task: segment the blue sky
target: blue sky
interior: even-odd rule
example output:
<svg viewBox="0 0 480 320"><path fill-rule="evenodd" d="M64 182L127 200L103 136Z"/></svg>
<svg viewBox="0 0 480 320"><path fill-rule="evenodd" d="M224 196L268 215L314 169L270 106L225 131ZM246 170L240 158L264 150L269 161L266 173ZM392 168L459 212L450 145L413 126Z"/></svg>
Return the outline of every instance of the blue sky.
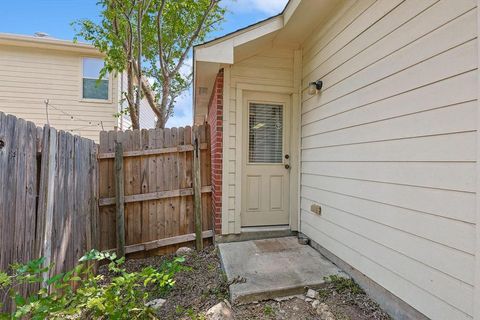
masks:
<svg viewBox="0 0 480 320"><path fill-rule="evenodd" d="M70 40L74 37L74 31L70 24L74 20L87 18L98 21L99 9L96 5L97 0L18 0L10 2L2 7L2 11L0 15L0 32L31 35L37 31L45 32L56 38ZM281 12L288 0L222 0L230 12L226 15L226 21L222 24L221 29L212 34L211 37L216 37L246 26ZM180 126L191 124L191 93L187 92L178 99L174 117L168 123L168 127Z"/></svg>

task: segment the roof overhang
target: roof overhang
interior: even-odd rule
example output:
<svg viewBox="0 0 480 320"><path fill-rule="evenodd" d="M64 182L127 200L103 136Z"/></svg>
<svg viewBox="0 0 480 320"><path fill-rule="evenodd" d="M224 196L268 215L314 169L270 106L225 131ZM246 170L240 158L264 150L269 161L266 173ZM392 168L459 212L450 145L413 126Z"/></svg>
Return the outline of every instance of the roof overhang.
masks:
<svg viewBox="0 0 480 320"><path fill-rule="evenodd" d="M73 52L97 56L104 56L98 49L91 45L84 43L62 40L46 37L46 38L23 35L0 33L0 45L12 46L41 49L62 51Z"/></svg>
<svg viewBox="0 0 480 320"><path fill-rule="evenodd" d="M226 36L204 44L195 47L194 49L196 62L212 62L226 64L234 64L234 50L235 48L266 35L270 34L283 28L284 24L283 16L276 16L247 28Z"/></svg>
<svg viewBox="0 0 480 320"><path fill-rule="evenodd" d="M290 0L283 11L278 15L272 17L208 42L195 46L193 50L193 62L194 72L193 109L194 123L201 122L201 115L197 116L197 110L206 111L216 75L222 65L229 65L254 55L262 48L284 47L293 48L299 48L308 36L322 24L326 21L329 14L346 0ZM200 96L198 91L201 86L206 93Z"/></svg>

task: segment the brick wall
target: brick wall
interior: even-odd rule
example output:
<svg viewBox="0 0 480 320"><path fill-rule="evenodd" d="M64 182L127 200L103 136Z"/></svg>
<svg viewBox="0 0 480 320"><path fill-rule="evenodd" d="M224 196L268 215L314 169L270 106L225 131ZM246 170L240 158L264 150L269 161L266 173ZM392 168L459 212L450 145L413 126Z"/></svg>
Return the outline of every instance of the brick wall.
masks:
<svg viewBox="0 0 480 320"><path fill-rule="evenodd" d="M217 234L221 234L222 216L222 163L223 141L223 87L224 73L222 68L217 75L208 108L208 122L210 126L211 156L212 198L212 206L214 221L214 227Z"/></svg>

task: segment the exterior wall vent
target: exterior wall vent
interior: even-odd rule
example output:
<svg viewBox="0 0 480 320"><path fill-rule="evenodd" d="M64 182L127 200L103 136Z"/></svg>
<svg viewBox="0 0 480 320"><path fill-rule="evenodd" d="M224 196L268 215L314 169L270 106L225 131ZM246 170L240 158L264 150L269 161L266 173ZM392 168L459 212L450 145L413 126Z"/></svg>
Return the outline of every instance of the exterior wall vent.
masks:
<svg viewBox="0 0 480 320"><path fill-rule="evenodd" d="M206 95L208 91L208 88L206 87L199 87L199 95Z"/></svg>

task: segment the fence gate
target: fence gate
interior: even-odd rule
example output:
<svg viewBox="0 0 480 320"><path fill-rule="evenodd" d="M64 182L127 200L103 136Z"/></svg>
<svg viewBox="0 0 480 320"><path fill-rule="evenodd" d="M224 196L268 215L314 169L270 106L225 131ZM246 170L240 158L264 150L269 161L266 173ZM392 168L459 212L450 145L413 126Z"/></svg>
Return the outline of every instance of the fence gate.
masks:
<svg viewBox="0 0 480 320"><path fill-rule="evenodd" d="M116 142L120 142L123 148L124 210L126 253L139 253L146 252L159 254L172 252L185 243L195 240L194 191L194 170L193 159L195 146L192 133L192 127L181 128L100 132L99 159L99 241L101 250L116 248L117 238L116 230L115 149ZM211 200L210 154L208 125L198 127L200 168L202 221L203 238L212 237Z"/></svg>

